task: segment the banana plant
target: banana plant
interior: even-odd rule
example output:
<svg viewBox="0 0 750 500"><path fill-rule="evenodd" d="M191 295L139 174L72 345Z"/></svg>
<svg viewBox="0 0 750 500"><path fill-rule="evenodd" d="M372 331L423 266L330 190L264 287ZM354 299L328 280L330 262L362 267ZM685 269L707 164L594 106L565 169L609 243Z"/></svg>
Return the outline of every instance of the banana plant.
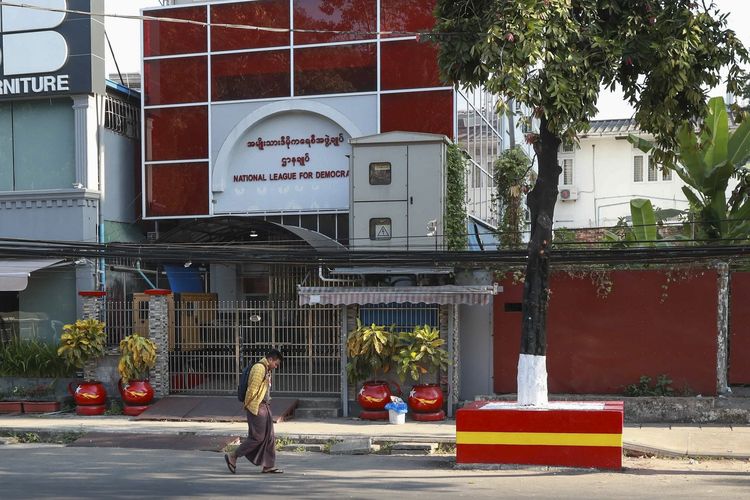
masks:
<svg viewBox="0 0 750 500"><path fill-rule="evenodd" d="M621 226L614 230L605 231L605 241L610 242L620 242L625 246L655 246L660 244L657 228L658 223L656 214L650 200L639 198L630 200L630 209L632 222L632 226Z"/></svg>
<svg viewBox="0 0 750 500"><path fill-rule="evenodd" d="M729 118L723 98L717 97L709 100L707 116L700 131L696 133L690 124L684 124L678 129L677 138L676 163L664 167L674 170L686 185L681 188L687 199L699 229L695 237L716 241L734 242L747 239L750 232L750 172L745 166L750 158L750 120L746 120L733 132L729 132ZM655 147L651 141L630 135L629 141L646 153ZM728 201L726 195L731 178L739 180Z"/></svg>

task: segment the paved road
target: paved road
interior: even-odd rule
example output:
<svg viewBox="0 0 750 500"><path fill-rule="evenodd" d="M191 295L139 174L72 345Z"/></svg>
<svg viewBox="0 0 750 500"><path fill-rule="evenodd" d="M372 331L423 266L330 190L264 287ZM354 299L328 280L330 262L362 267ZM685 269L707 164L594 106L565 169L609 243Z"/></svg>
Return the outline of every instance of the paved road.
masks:
<svg viewBox="0 0 750 500"><path fill-rule="evenodd" d="M48 498L65 499L90 498L237 498L251 495L255 498L282 496L301 498L367 498L393 500L404 498L504 497L509 498L539 497L544 498L746 498L750 487L750 462L718 461L694 462L678 460L628 459L626 472L515 470L492 471L454 470L451 457L335 456L316 453L281 453L278 461L287 471L279 475L261 475L256 468L241 462L236 475L228 474L220 453L208 452L98 448L69 448L51 445L0 445L0 499Z"/></svg>

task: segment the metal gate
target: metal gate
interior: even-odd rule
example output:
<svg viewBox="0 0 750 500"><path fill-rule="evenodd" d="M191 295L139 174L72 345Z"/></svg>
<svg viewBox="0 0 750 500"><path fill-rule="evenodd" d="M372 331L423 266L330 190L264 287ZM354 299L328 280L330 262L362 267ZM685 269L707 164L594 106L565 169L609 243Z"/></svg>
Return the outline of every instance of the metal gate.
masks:
<svg viewBox="0 0 750 500"><path fill-rule="evenodd" d="M261 358L269 348L274 347L283 352L284 360L272 379L274 394L305 394L328 395L340 394L341 385L340 374L341 310L339 306L300 306L294 301L244 301L240 302L176 300L174 304L174 321L169 330L169 345L170 392L190 394L230 394L236 391L239 374L244 366Z"/></svg>

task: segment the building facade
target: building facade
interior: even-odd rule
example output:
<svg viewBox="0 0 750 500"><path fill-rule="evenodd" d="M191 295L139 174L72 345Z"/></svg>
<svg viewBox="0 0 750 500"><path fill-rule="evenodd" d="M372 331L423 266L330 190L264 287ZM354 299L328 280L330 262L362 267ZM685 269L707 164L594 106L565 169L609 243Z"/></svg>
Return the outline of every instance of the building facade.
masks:
<svg viewBox="0 0 750 500"><path fill-rule="evenodd" d="M101 18L75 13L2 6L2 75L0 79L0 238L96 243L131 240L137 215L134 202L139 160L137 144L139 133L137 94L104 79L104 28ZM82 312L76 298L78 290L102 289L107 286L103 263L82 259L75 262L52 259L28 260L3 258L0 262L0 315L4 332L10 335L55 341L63 324L75 320ZM100 0L29 2L70 11L102 12L105 3Z"/></svg>

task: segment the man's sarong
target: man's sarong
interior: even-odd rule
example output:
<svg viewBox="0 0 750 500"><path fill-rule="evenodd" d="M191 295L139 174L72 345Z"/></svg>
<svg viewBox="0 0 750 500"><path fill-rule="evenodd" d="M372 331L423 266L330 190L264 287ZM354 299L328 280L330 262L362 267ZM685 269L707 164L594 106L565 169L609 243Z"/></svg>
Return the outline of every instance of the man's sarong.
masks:
<svg viewBox="0 0 750 500"><path fill-rule="evenodd" d="M250 412L246 410L248 426L248 438L240 444L236 451L236 456L244 456L252 463L257 466L262 466L265 468L272 468L275 464L275 436L270 405L266 402L262 402L259 407L258 415L254 415Z"/></svg>

